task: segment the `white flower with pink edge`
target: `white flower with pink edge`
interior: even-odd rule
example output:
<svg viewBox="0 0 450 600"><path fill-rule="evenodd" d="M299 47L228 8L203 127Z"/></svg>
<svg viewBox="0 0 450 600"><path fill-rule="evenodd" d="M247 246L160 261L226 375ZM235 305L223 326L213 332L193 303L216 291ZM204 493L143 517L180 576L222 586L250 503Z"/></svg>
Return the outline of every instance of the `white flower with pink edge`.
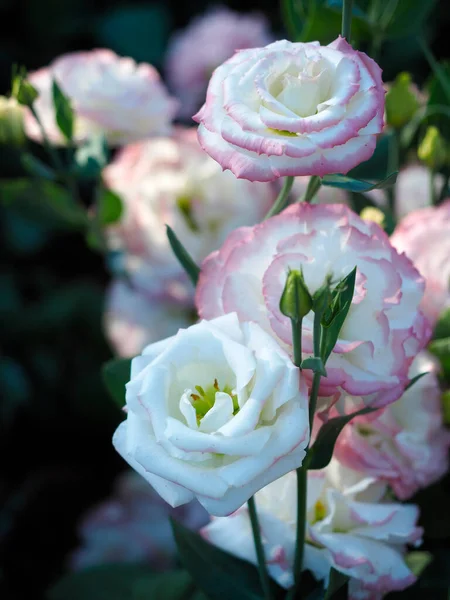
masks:
<svg viewBox="0 0 450 600"><path fill-rule="evenodd" d="M445 474L449 466L448 450L450 445L450 432L444 427L441 402L441 394L437 377L438 368L435 360L427 352L422 352L415 358L408 375L412 378L422 373L428 373L420 379L395 402L380 411L355 418L342 430L335 447L335 455L343 464L384 481L390 485L398 498L402 500L409 498L421 488L427 487Z"/></svg>
<svg viewBox="0 0 450 600"><path fill-rule="evenodd" d="M433 324L437 320L441 312L450 306L450 199L448 199L438 207L430 207L415 211L406 216L399 224L391 237L391 242L399 252L404 252L413 262L424 278L426 283L425 292L421 307L423 311Z"/></svg>
<svg viewBox="0 0 450 600"><path fill-rule="evenodd" d="M380 502L386 487L377 483L374 479L344 468L334 460L325 470L308 472L307 513L307 531L304 560L304 568L310 570L318 580L323 580L327 586L330 568L334 568L350 577L349 594L350 600L360 599L362 591L381 594L403 589L414 583L415 577L404 562L404 545L419 543L422 531L417 527L418 511L416 506ZM292 472L258 492L255 497L269 574L283 587L287 589L293 585L293 569L296 535L297 495L296 474ZM208 541L245 560L257 563L247 508L243 506L238 512L226 518L213 518L210 524L202 529L202 534Z"/></svg>
<svg viewBox="0 0 450 600"><path fill-rule="evenodd" d="M205 104L194 118L200 124L198 132L201 145L225 169L230 169L236 177L257 181L271 181L282 176L313 175L323 176L330 173L346 173L360 163L370 158L375 149L377 136L383 129L384 93L380 67L365 54L354 50L342 37L328 46L320 46L319 42L297 43L282 40L261 48L240 51L215 70L210 81Z"/></svg>
<svg viewBox="0 0 450 600"><path fill-rule="evenodd" d="M241 506L257 491L302 463L309 438L308 399L306 386L289 356L255 323L240 324L235 313L209 322L205 321L178 332L176 336L148 346L141 355L132 361L131 380L127 385L126 396L127 418L116 431L113 441L115 448L155 489L173 507L197 498L209 513L221 516L230 514Z"/></svg>
<svg viewBox="0 0 450 600"><path fill-rule="evenodd" d="M332 396L341 389L353 395L363 396L366 405L383 406L400 397L408 381L408 369L414 357L427 342L430 334L428 323L418 308L423 294L423 280L407 257L396 252L385 233L375 223L364 221L344 205L313 205L299 203L257 226L237 229L228 238L220 250L213 253L203 262L196 297L197 307L202 318L212 318L235 311L241 321L254 321L289 348L292 344L291 322L280 313L279 302L286 280L288 269L302 269L306 285L312 294L322 286L329 275L336 283L357 267L355 291L351 305L337 342L326 365L328 376L321 379L321 396ZM303 319L302 344L304 356L313 353L313 312ZM312 371L304 370L304 376L310 380Z"/></svg>
<svg viewBox="0 0 450 600"><path fill-rule="evenodd" d="M54 79L70 100L75 114L74 135L75 142L80 143L94 134L103 133L112 145L121 145L156 135L163 135L170 132L172 120L177 110L177 101L170 97L156 69L147 63L136 64L133 59L120 57L110 50L105 49L77 52L63 55L52 62L49 66L29 74L28 80L39 91L39 96L33 105L51 142L57 144L65 144L64 139L56 124L52 95L52 80ZM42 142L42 134L39 125L28 109L25 120L25 127L27 135L38 142Z"/></svg>

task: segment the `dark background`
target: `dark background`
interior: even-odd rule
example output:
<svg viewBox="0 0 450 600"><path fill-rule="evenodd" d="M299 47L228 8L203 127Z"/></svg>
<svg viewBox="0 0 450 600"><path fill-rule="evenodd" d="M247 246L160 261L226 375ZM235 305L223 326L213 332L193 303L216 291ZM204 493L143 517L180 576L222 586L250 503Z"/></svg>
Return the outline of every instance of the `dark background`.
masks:
<svg viewBox="0 0 450 600"><path fill-rule="evenodd" d="M112 355L102 333L103 294L109 277L102 257L87 248L83 237L13 207L6 208L0 204L0 461L0 599L5 600L37 600L44 597L44 590L63 573L67 553L77 545L76 522L86 509L109 493L114 477L125 466L111 446L111 435L122 416L106 395L100 376L100 365ZM11 67L15 63L34 69L47 64L58 55L72 50L110 47L119 53L150 62L161 69L168 38L173 30L185 27L192 16L201 13L212 5L206 1L127 2L116 0L0 0L0 93L9 91ZM402 68L412 71L417 82L424 83L430 71L413 36L389 44L383 47L380 60L388 81ZM448 58L448 35L450 23L450 2L441 0L427 22L426 34L437 58ZM239 11L259 10L268 16L276 37L285 36L277 2L273 0L223 2ZM0 179L22 175L18 151L0 146Z"/></svg>

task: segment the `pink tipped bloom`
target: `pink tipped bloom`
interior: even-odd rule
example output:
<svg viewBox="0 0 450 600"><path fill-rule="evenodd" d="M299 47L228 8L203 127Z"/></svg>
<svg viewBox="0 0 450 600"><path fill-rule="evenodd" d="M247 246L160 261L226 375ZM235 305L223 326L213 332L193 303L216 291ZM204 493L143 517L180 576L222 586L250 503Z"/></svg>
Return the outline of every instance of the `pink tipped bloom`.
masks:
<svg viewBox="0 0 450 600"><path fill-rule="evenodd" d="M194 118L200 125L198 131L201 146L225 169L230 169L236 177L257 181L271 181L282 176L315 175L322 176L332 173L346 173L355 166L371 157L375 149L377 136L383 129L384 93L380 67L365 54L355 50L340 36L335 42L325 47L316 42L306 43L293 43L283 40L261 48L240 51L215 70L210 81L205 104Z"/></svg>
<svg viewBox="0 0 450 600"><path fill-rule="evenodd" d="M403 559L406 544L419 544L422 530L417 527L418 511L416 506L382 502L383 490L372 479L344 468L333 460L325 470L308 472L307 501L307 528L304 558L304 567L327 586L330 568L334 568L350 577L349 600L378 599L390 591L401 590L414 583L415 578ZM259 491L255 497L268 571L278 584L287 589L293 585L293 570L296 536L297 483L295 473L291 472ZM215 518L201 531L205 538L222 549L250 562L257 564L247 507L243 506L234 514L224 518Z"/></svg>
<svg viewBox="0 0 450 600"><path fill-rule="evenodd" d="M253 225L261 220L274 200L274 191L271 186L243 181L238 181L229 173L223 173L219 166L200 147L194 129L177 128L173 137L156 138L145 142L127 146L103 172L106 184L120 194L126 206L121 223L111 230L111 244L143 259L166 277L176 277L184 272L171 251L167 238L165 225L170 225L195 261L201 261L212 251L217 249L231 231L242 225Z"/></svg>
<svg viewBox="0 0 450 600"><path fill-rule="evenodd" d="M75 142L82 142L91 135L100 132L104 133L111 145L120 145L157 135L163 135L170 131L172 120L177 109L177 102L170 97L157 71L149 64L136 64L133 59L120 57L110 50L100 49L91 51L70 53L59 57L48 66L29 74L29 80L38 91L39 96L35 103L35 108L51 141L57 145L65 142L56 124L52 96L52 79L56 80L58 84L71 101L75 114ZM42 136L39 126L28 110L25 121L26 133L32 139L41 142Z"/></svg>
<svg viewBox="0 0 450 600"><path fill-rule="evenodd" d="M169 85L181 101L180 115L189 119L203 103L209 78L215 69L229 58L238 50L259 47L263 46L271 42L273 38L269 33L267 20L260 14L241 14L224 7L221 7L193 19L187 28L181 32L177 32L170 41L166 64L166 69Z"/></svg>
<svg viewBox="0 0 450 600"><path fill-rule="evenodd" d="M341 462L352 468L389 483L397 497L403 500L410 497L421 488L426 487L445 474L449 467L448 450L450 443L450 434L443 425L442 409L435 362L429 354L422 352L414 361L410 369L410 378L422 373L428 373L406 391L400 399L377 413L356 418L344 428L338 439L334 453Z"/></svg>
<svg viewBox="0 0 450 600"><path fill-rule="evenodd" d="M194 502L174 510L167 505L137 473L131 471L123 474L116 481L114 493L109 499L95 507L82 518L79 528L79 534L82 541L81 545L72 555L69 560L70 568L75 571L94 566L112 563L145 563L158 570L175 566L176 560L176 547L168 517L173 516L187 527L196 529L207 521L206 513L198 503Z"/></svg>
<svg viewBox="0 0 450 600"><path fill-rule="evenodd" d="M107 293L104 323L106 334L117 354L124 357L132 357L140 353L148 344L173 335L181 328L187 328L193 321L192 317L193 311L192 300L189 295L184 302L171 291L169 285L166 290L160 289L158 294L121 280L116 280L111 285ZM163 281L159 281L160 285L163 286Z"/></svg>
<svg viewBox="0 0 450 600"><path fill-rule="evenodd" d="M242 321L253 320L289 347L292 343L291 325L289 319L280 313L279 304L288 270L302 268L306 284L313 295L331 274L335 283L357 267L355 291L351 306L337 343L327 363L328 376L322 378L321 395L331 396L341 389L353 395L365 396L364 401L374 406L382 406L399 398L408 380L408 369L416 354L428 341L430 332L427 322L418 308L423 294L423 280L410 261L393 248L386 234L373 222L364 221L344 205L312 205L302 203L291 206L280 214L254 227L236 229L227 239L219 251L212 253L203 263L196 295L197 307L202 318L212 318L235 310ZM312 353L313 312L303 319L303 350L306 356ZM304 370L305 377L309 378L312 371Z"/></svg>
<svg viewBox="0 0 450 600"><path fill-rule="evenodd" d="M422 309L431 322L435 322L443 310L450 306L450 292L449 288L450 276L450 199L447 199L441 206L424 208L411 213L401 221L391 238L392 243L399 252L404 252L412 261L425 279L426 284L425 293L422 304Z"/></svg>

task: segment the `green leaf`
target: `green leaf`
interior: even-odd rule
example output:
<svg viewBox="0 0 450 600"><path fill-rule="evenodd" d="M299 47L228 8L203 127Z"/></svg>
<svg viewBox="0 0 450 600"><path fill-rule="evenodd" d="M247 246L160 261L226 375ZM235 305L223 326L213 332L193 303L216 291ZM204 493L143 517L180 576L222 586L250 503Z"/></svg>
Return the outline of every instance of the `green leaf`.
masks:
<svg viewBox="0 0 450 600"><path fill-rule="evenodd" d="M320 357L308 357L302 361L301 366L302 369L309 369L320 374L325 377L327 376L326 370L322 360Z"/></svg>
<svg viewBox="0 0 450 600"><path fill-rule="evenodd" d="M59 129L68 142L72 141L74 128L74 115L70 100L62 91L54 78L52 84L52 90L53 102L55 113L55 119Z"/></svg>
<svg viewBox="0 0 450 600"><path fill-rule="evenodd" d="M115 565L104 565L69 574L65 576L50 589L47 595L47 600L133 600L134 587L140 578L151 575L149 568L145 566L117 564Z"/></svg>
<svg viewBox="0 0 450 600"><path fill-rule="evenodd" d="M6 206L10 206L24 211L28 218L37 220L58 229L84 229L88 222L86 213L82 206L74 202L68 191L55 183L41 179L39 180L24 178L0 181L0 202Z"/></svg>
<svg viewBox="0 0 450 600"><path fill-rule="evenodd" d="M428 348L429 351L436 356L441 359L442 358L450 357L450 337L440 339L436 340L433 340L430 344Z"/></svg>
<svg viewBox="0 0 450 600"><path fill-rule="evenodd" d="M428 0L424 2L423 0L398 0L396 8L393 15L385 29L385 35L389 38L397 38L407 36L420 30L423 26L425 21L431 13L436 3L436 0Z"/></svg>
<svg viewBox="0 0 450 600"><path fill-rule="evenodd" d="M115 223L120 220L123 212L123 204L121 199L114 191L104 188L102 188L99 193L98 198L98 202L99 220L102 225L109 225Z"/></svg>
<svg viewBox="0 0 450 600"><path fill-rule="evenodd" d="M389 151L392 136L394 135L392 131L382 134L378 140L374 153L370 159L361 163L347 174L349 178L360 180L366 180L373 181L382 180L386 178L388 174Z"/></svg>
<svg viewBox="0 0 450 600"><path fill-rule="evenodd" d="M257 571L255 567L246 562L242 561L210 544L198 534L193 532L176 522L172 521L173 529L181 561L189 572L196 584L206 595L211 600L229 600L233 598L241 600L261 600L262 594Z"/></svg>
<svg viewBox="0 0 450 600"><path fill-rule="evenodd" d="M102 367L102 374L103 380L107 389L115 403L122 409L125 405L125 386L130 381L131 363L131 359L125 358L113 359L105 363Z"/></svg>
<svg viewBox="0 0 450 600"><path fill-rule="evenodd" d="M47 165L42 161L31 154L26 152L22 154L21 158L21 162L23 167L28 174L53 181L57 180L56 179L56 174L54 170Z"/></svg>
<svg viewBox="0 0 450 600"><path fill-rule="evenodd" d="M340 332L349 311L353 297L356 278L357 266L347 276L340 281L332 293L332 302L330 308L326 310L321 319L322 333L320 347L321 357L324 364L325 365L339 337Z"/></svg>
<svg viewBox="0 0 450 600"><path fill-rule="evenodd" d="M419 577L426 568L430 565L433 560L433 556L430 552L422 551L413 551L408 553L405 557L405 561L407 565L416 577Z"/></svg>
<svg viewBox="0 0 450 600"><path fill-rule="evenodd" d="M418 132L421 125L435 125L441 128L445 133L445 127L450 129L450 107L440 104L427 105L427 106L420 108L412 119L402 130L400 134L400 145L404 148L409 148L413 142L414 138ZM438 125L443 122L445 123L444 127Z"/></svg>
<svg viewBox="0 0 450 600"><path fill-rule="evenodd" d="M422 372L413 377L408 383L404 390L405 392L409 389L419 380L424 376L428 374L430 372Z"/></svg>
<svg viewBox="0 0 450 600"><path fill-rule="evenodd" d="M293 41L297 41L300 40L304 22L305 14L305 9L302 0L282 0L281 5L282 16L285 27L289 34L289 38Z"/></svg>
<svg viewBox="0 0 450 600"><path fill-rule="evenodd" d="M200 591L196 587L191 577L187 571L181 570L167 572L154 575L150 575L136 580L133 586L133 591L132 600L207 600L206 596Z"/></svg>
<svg viewBox="0 0 450 600"><path fill-rule="evenodd" d="M349 580L349 576L339 571L332 567L330 570L330 575L328 587L324 596L324 600L331 600L335 597L336 593L340 590L346 585Z"/></svg>
<svg viewBox="0 0 450 600"><path fill-rule="evenodd" d="M177 237L175 233L170 226L166 225L167 235L171 248L179 262L186 272L194 285L194 287L197 283L200 272L200 269L194 261Z"/></svg>
<svg viewBox="0 0 450 600"><path fill-rule="evenodd" d="M155 3L144 5L124 5L108 10L98 23L97 36L101 43L114 50L119 54L126 56L130 56L136 60L157 64L161 64L171 26L170 14L168 8L162 4Z"/></svg>
<svg viewBox="0 0 450 600"><path fill-rule="evenodd" d="M305 461L306 468L310 470L317 470L325 468L329 463L332 457L336 441L344 426L351 421L355 417L370 413L376 410L375 408L366 407L351 414L333 418L322 425L314 443L308 452Z"/></svg>
<svg viewBox="0 0 450 600"><path fill-rule="evenodd" d="M375 183L356 179L347 176L336 174L338 175L326 175L322 180L322 184L327 186L334 187L354 192L366 192L375 189L382 189L394 185L397 179L398 171L390 174L384 179Z"/></svg>
<svg viewBox="0 0 450 600"><path fill-rule="evenodd" d="M109 158L109 151L105 136L101 134L91 136L82 146L77 149L74 156L75 164L74 172L77 177L84 180L98 179L102 170L107 165Z"/></svg>

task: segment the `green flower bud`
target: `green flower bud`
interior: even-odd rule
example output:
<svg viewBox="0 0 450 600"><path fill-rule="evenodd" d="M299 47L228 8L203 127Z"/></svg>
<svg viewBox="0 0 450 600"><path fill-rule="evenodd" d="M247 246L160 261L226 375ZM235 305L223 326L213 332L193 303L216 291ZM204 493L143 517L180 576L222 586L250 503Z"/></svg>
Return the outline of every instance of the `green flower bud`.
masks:
<svg viewBox="0 0 450 600"><path fill-rule="evenodd" d="M280 301L280 309L281 313L293 320L300 320L310 312L313 304L312 298L305 283L302 272L297 270L290 270L288 274L286 282Z"/></svg>
<svg viewBox="0 0 450 600"><path fill-rule="evenodd" d="M447 151L444 139L442 137L437 127L433 126L429 126L426 131L425 137L423 139L418 148L418 158L422 161L432 170L437 170L443 165L446 159Z"/></svg>
<svg viewBox="0 0 450 600"><path fill-rule="evenodd" d="M19 146L23 145L25 138L23 122L23 109L16 99L0 96L0 144L5 144L13 146Z"/></svg>
<svg viewBox="0 0 450 600"><path fill-rule="evenodd" d="M386 120L389 125L395 128L399 128L408 123L415 114L420 105L415 88L411 81L411 76L408 72L403 72L398 75L388 91L385 100Z"/></svg>
<svg viewBox="0 0 450 600"><path fill-rule="evenodd" d="M332 297L331 284L332 277L333 276L329 275L326 280L324 284L319 288L316 291L313 295L313 308L312 308L315 313L323 314L329 307L332 301L333 295Z"/></svg>
<svg viewBox="0 0 450 600"><path fill-rule="evenodd" d="M37 98L39 94L32 84L27 81L25 77L25 73L22 72L15 75L12 82L12 88L11 95L17 100L19 104L26 106L31 107L33 103Z"/></svg>

